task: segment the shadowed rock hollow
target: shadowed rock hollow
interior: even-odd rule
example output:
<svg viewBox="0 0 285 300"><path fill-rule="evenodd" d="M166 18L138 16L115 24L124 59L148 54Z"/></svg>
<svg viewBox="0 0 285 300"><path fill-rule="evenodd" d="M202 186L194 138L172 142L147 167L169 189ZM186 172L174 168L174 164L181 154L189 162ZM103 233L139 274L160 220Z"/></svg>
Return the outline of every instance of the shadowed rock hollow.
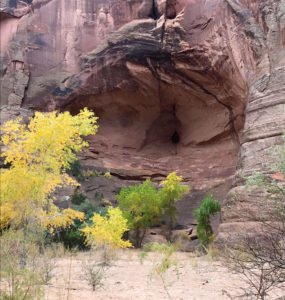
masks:
<svg viewBox="0 0 285 300"><path fill-rule="evenodd" d="M128 79L128 86L122 89L116 88L112 91L99 94L77 96L62 108L75 113L81 108L86 106L93 109L99 117L100 130L94 138L90 138L91 146L86 154L90 163L95 163L94 158L98 159L97 163L107 168L111 168L113 173L120 175L119 169L129 170L129 177L139 177L148 176L161 178L176 169L188 181L201 181L210 179L219 180L232 175L235 169L238 146L238 132L242 125L245 100L230 90L231 82L228 82L228 91L224 84L217 85L215 80L222 76L218 74L191 74L191 66L188 61L190 56L181 57L177 60L168 55L159 58L160 53L153 53L151 58L145 57L144 48L140 54L143 63L127 61L123 60L121 66ZM109 73L117 72L119 66L113 66ZM231 102L236 110L234 114L232 106L226 102ZM90 81L88 86L94 83Z"/></svg>
<svg viewBox="0 0 285 300"><path fill-rule="evenodd" d="M122 184L118 179L131 180L141 180L147 177L161 179L173 170L177 171L192 188L200 190L182 202L181 209L187 223L193 210L206 192L214 191L219 199L223 198L230 188L235 172L240 148L238 172L247 175L253 170L263 169L261 162L269 163L266 150L272 145L270 138L278 143L285 121L285 117L280 108L284 103L284 84L285 4L283 0L272 1L190 0L103 0L53 0L13 1L1 0L1 38L1 78L1 104L44 111L55 110L77 112L86 106L94 110L99 117L99 133L90 139L90 148L82 154L82 164L88 167L108 169L115 177L114 188L108 183L91 183L86 188L90 193L102 189L112 198ZM223 222L239 222L231 214L223 211ZM243 185L236 176L235 185Z"/></svg>

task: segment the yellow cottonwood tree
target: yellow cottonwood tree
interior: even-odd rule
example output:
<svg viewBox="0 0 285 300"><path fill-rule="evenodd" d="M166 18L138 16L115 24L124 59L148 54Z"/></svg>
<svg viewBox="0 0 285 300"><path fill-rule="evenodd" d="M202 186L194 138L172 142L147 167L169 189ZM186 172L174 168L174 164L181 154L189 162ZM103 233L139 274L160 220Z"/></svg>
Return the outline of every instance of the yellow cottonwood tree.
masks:
<svg viewBox="0 0 285 300"><path fill-rule="evenodd" d="M77 185L79 184L65 173L76 157L76 153L89 144L81 137L97 133L98 128L97 123L97 118L94 113L85 108L77 116L72 116L69 112L59 113L55 112L47 113L36 112L28 125L21 124L21 119L11 120L5 123L1 128L2 135L1 142L3 147L1 156L5 158L5 163L11 166L8 168L1 169L0 178L1 182L0 189L0 228L4 228L9 225L19 228L31 223L39 224L46 228L65 227L71 225L75 218L83 219L84 214L71 209L61 210L53 204L52 195L56 189L68 185Z"/></svg>
<svg viewBox="0 0 285 300"><path fill-rule="evenodd" d="M87 225L85 228L81 229L86 239L86 243L94 249L101 250L102 260L101 264L108 265L113 258L114 260L114 250L121 248L133 247L129 240L123 240L123 234L129 230L127 224L128 220L123 217L122 212L119 208L114 208L109 205L108 211L106 216L104 217L99 214L95 213L91 219L92 223L91 225Z"/></svg>

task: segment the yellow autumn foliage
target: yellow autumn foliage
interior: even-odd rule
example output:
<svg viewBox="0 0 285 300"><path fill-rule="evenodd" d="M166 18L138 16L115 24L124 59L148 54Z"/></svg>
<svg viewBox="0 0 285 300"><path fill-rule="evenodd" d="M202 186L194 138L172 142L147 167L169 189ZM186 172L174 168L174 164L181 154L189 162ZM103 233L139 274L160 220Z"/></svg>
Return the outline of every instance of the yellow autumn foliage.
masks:
<svg viewBox="0 0 285 300"><path fill-rule="evenodd" d="M52 194L59 188L70 185L79 185L76 181L67 175L65 171L76 158L76 152L81 151L83 147L88 146L88 143L81 137L97 133L98 128L97 124L97 119L92 112L85 108L77 116L72 116L69 112L59 113L55 112L47 113L36 112L28 125L21 124L21 119L11 120L5 123L1 128L2 135L1 142L3 146L1 156L5 158L5 164L9 164L10 168L1 169L0 178L1 182L0 189L0 228L4 228L9 224L16 227L21 227L33 222L50 228L70 226L74 218L84 219L82 213L70 210L60 211L53 203L52 198Z"/></svg>
<svg viewBox="0 0 285 300"><path fill-rule="evenodd" d="M89 245L93 245L101 247L108 247L112 249L121 248L125 248L132 247L131 241L126 241L122 239L123 233L129 230L127 223L127 219L124 218L120 209L118 208L114 208L110 206L106 217L104 217L96 213L95 212L91 220L93 224L91 226L87 226L81 230L84 234Z"/></svg>
<svg viewBox="0 0 285 300"><path fill-rule="evenodd" d="M69 227L73 224L75 219L80 219L78 220L83 221L85 216L83 212L76 211L70 208L62 210L60 210L57 206L53 205L51 205L49 210L43 210L41 211L39 221L40 219L41 225L45 228L49 228L52 233L57 228L64 228Z"/></svg>

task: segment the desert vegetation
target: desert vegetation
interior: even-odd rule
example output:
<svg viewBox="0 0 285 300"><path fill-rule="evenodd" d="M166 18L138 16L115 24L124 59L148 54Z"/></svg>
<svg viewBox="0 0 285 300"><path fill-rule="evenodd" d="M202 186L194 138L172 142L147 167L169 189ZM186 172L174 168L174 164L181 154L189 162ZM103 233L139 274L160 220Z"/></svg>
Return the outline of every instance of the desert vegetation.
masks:
<svg viewBox="0 0 285 300"><path fill-rule="evenodd" d="M80 191L80 182L91 176L100 176L110 180L111 172L99 173L81 170L76 154L89 145L83 137L96 134L98 129L97 120L93 112L85 108L73 117L69 112L36 113L28 125L23 125L21 119L11 120L4 124L1 129L2 156L4 160L4 166L1 170L0 234L1 252L0 256L1 292L1 299L48 299L47 288L56 276L61 259L67 260L68 271L66 277L67 283L65 299L69 299L72 265L75 258L82 251L86 251L81 263L81 276L95 294L104 285L116 261L120 260L121 251L135 253L143 265L147 261L147 257L151 256L151 267L146 275L150 278L158 277L165 293L163 297L175 300L175 294L169 290L168 274L175 274L177 280L183 266L175 256L180 243L175 243L173 232L178 213L175 203L191 190L182 183L184 179L173 172L158 184L147 179L143 183L122 188L116 197L119 206L114 207L103 195L99 195L101 206L97 206ZM245 277L251 297L258 299L268 299L269 292L274 287L281 288L285 281L284 252L285 239L284 220L284 187L283 182L266 177L261 174L255 174L248 179L248 184L264 190L271 207L272 222L260 220L262 230L259 236L241 236L238 244L233 244L227 249L233 268ZM205 255L212 259L218 252L213 243L215 237L211 224L210 217L221 210L220 203L208 194L195 211L197 218L197 234L196 255ZM69 208L62 209L54 203L58 191L64 187L71 187L73 192L69 199ZM166 243L144 243L145 236L153 227L160 228ZM274 149L278 162L275 167L281 177L285 175L284 144ZM192 240L184 233L186 240ZM222 296L230 296L227 291ZM130 250L135 247L141 250Z"/></svg>

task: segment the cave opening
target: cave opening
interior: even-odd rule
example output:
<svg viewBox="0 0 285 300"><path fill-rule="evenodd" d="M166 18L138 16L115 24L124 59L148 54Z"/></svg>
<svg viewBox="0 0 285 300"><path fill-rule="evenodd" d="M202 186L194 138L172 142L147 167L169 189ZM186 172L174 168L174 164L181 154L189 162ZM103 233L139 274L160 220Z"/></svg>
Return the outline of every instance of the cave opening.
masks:
<svg viewBox="0 0 285 300"><path fill-rule="evenodd" d="M180 139L180 137L176 129L175 129L171 137L171 139L172 143L176 145L177 144L179 143ZM176 120L177 116L176 118L176 104L173 104L172 108L173 112L174 119ZM175 123L177 123L176 121Z"/></svg>
<svg viewBox="0 0 285 300"><path fill-rule="evenodd" d="M173 134L172 135L171 140L173 144L178 144L180 140L180 137L177 131L175 130Z"/></svg>
<svg viewBox="0 0 285 300"><path fill-rule="evenodd" d="M158 9L157 9L155 0L152 0L152 7L150 12L149 17L155 20L157 20L159 17Z"/></svg>
<svg viewBox="0 0 285 300"><path fill-rule="evenodd" d="M76 114L82 107L87 107L93 110L99 118L99 132L94 136L89 138L89 150L90 157L84 160L86 164L99 165L114 170L128 170L143 174L158 174L162 177L176 170L185 180L207 184L232 176L235 171L239 147L233 134L231 121L232 115L226 106L220 104L211 94L195 89L190 89L186 85L159 83L152 78L149 82L150 87L116 90L107 93L79 96L64 108ZM235 121L244 116L235 116Z"/></svg>

